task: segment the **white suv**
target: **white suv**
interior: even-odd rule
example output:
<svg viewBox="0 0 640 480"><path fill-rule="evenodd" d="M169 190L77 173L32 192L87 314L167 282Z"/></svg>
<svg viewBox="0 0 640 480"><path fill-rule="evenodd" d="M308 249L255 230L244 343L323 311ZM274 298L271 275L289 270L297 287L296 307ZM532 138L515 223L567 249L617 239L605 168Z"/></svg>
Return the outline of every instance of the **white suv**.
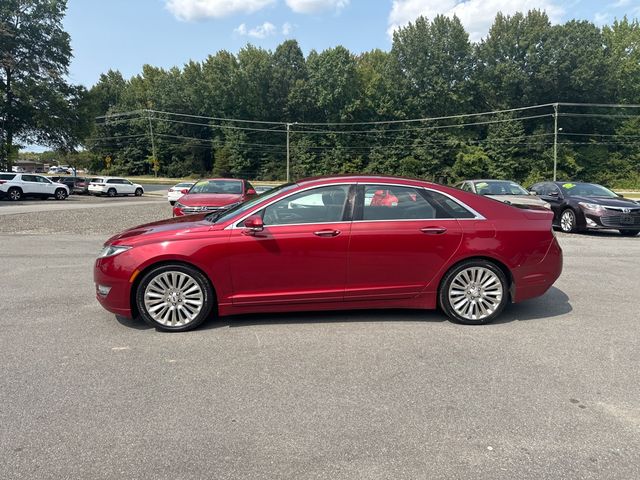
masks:
<svg viewBox="0 0 640 480"><path fill-rule="evenodd" d="M57 200L63 200L67 198L69 194L69 188L63 184L53 182L44 176L31 174L0 172L0 197L6 197L13 201L17 201L27 197L39 197L44 198L53 197Z"/></svg>
<svg viewBox="0 0 640 480"><path fill-rule="evenodd" d="M135 184L123 178L115 177L98 177L91 179L88 189L89 193L95 195L106 195L110 197L114 197L118 195L129 195L142 196L144 192L143 186Z"/></svg>

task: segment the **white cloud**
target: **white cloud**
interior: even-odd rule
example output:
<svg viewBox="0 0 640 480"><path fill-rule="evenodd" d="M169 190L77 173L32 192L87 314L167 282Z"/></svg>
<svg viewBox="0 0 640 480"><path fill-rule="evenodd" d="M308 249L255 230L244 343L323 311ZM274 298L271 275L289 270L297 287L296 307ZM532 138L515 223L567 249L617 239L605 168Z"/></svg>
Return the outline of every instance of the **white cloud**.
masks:
<svg viewBox="0 0 640 480"><path fill-rule="evenodd" d="M289 22L285 22L282 26L281 31L284 36L287 36L291 34L293 30L294 26L290 23Z"/></svg>
<svg viewBox="0 0 640 480"><path fill-rule="evenodd" d="M286 3L294 12L304 14L311 14L318 13L323 11L332 10L338 11L347 6L350 2L350 0L286 0Z"/></svg>
<svg viewBox="0 0 640 480"><path fill-rule="evenodd" d="M609 13L605 12L597 12L594 16L594 23L601 26L610 23L610 21L611 17Z"/></svg>
<svg viewBox="0 0 640 480"><path fill-rule="evenodd" d="M422 15L431 20L438 14L449 16L457 15L465 27L472 41L477 41L486 35L498 12L509 15L519 12L526 12L532 9L538 9L545 10L553 23L559 22L565 10L551 0L420 0L394 0L388 20L389 26L388 32L390 36L397 28L405 25Z"/></svg>
<svg viewBox="0 0 640 480"><path fill-rule="evenodd" d="M276 34L277 30L274 24L269 22L265 22L261 25L259 25L251 29L248 29L245 23L240 24L234 31L236 33L243 36L248 36L260 39L263 39L269 36Z"/></svg>
<svg viewBox="0 0 640 480"><path fill-rule="evenodd" d="M277 0L165 0L166 7L178 20L191 21L207 18L220 18L231 15L241 13L253 13L275 3Z"/></svg>

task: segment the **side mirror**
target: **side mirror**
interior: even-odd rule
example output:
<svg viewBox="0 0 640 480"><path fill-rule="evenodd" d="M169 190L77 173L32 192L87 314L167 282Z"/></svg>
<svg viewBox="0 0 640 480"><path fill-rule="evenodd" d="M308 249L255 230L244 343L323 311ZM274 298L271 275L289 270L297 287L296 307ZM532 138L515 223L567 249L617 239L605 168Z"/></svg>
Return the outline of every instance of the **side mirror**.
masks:
<svg viewBox="0 0 640 480"><path fill-rule="evenodd" d="M537 192L533 191L529 191L529 195L537 195Z"/></svg>
<svg viewBox="0 0 640 480"><path fill-rule="evenodd" d="M185 194L187 194L189 190L190 189L182 189L180 192L180 193Z"/></svg>
<svg viewBox="0 0 640 480"><path fill-rule="evenodd" d="M251 196L255 195L258 193L255 191L256 190L255 189L251 189L251 188L246 191L246 195Z"/></svg>
<svg viewBox="0 0 640 480"><path fill-rule="evenodd" d="M245 228L243 232L246 235L253 235L264 230L264 226L262 218L260 215L253 215L245 220L244 225Z"/></svg>
<svg viewBox="0 0 640 480"><path fill-rule="evenodd" d="M624 198L624 195L619 193L616 193L616 195L620 198Z"/></svg>

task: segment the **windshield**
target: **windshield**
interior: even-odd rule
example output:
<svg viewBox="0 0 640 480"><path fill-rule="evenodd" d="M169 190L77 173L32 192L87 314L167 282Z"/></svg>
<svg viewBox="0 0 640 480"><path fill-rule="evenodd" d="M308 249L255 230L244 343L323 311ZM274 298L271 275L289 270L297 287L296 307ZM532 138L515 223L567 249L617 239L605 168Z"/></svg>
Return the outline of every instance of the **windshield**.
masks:
<svg viewBox="0 0 640 480"><path fill-rule="evenodd" d="M528 192L521 186L515 182L507 181L484 181L475 183L476 192L481 195L528 195Z"/></svg>
<svg viewBox="0 0 640 480"><path fill-rule="evenodd" d="M600 185L585 183L576 184L572 183L565 183L561 185L564 192L570 196L598 197L611 198L616 198L619 196L610 190Z"/></svg>
<svg viewBox="0 0 640 480"><path fill-rule="evenodd" d="M246 202L240 204L228 210L221 212L215 212L207 215L206 219L213 223L222 223L234 217L242 214L257 204L280 193L280 192L290 190L298 185L290 182L289 184L284 184L280 186L263 193L256 197Z"/></svg>
<svg viewBox="0 0 640 480"><path fill-rule="evenodd" d="M188 193L191 194L231 194L238 195L242 194L243 190L242 182L237 180L202 180L193 185Z"/></svg>

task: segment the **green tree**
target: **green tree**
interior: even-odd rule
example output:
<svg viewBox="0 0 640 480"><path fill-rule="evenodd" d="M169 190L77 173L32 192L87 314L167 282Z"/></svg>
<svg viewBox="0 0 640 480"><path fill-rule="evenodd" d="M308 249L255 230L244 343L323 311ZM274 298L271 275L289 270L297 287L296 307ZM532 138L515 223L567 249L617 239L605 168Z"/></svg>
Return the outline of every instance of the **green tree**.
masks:
<svg viewBox="0 0 640 480"><path fill-rule="evenodd" d="M72 150L78 144L77 133L83 130L78 123L87 120L78 116L78 111L73 108L81 102L77 99L84 94L84 89L69 85L65 79L71 57L70 38L63 28L62 21L66 8L66 0L3 0L0 4L0 86L3 96L0 108L1 141L0 162L10 168L10 154L14 149L14 141L38 143L68 150Z"/></svg>

